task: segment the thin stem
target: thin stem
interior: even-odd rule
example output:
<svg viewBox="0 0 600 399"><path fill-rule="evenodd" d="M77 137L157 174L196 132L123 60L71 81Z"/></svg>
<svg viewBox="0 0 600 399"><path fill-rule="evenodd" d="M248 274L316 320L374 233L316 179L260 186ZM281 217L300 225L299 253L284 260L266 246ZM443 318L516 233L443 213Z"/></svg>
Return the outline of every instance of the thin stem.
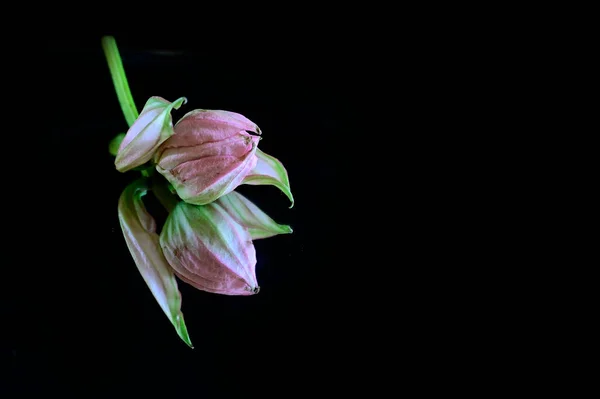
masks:
<svg viewBox="0 0 600 399"><path fill-rule="evenodd" d="M104 36L102 39L102 45L108 64L116 92L125 118L129 126L132 125L139 115L132 96L127 80L120 55L114 37L110 36Z"/></svg>
<svg viewBox="0 0 600 399"><path fill-rule="evenodd" d="M170 192L167 186L167 181L154 176L152 180L152 191L156 197L166 210L171 213L179 201L177 197Z"/></svg>

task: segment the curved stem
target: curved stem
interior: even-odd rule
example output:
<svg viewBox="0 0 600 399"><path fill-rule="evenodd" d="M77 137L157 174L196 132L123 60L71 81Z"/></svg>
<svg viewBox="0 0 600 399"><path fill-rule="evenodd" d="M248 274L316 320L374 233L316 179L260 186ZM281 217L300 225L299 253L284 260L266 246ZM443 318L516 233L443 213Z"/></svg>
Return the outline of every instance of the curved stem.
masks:
<svg viewBox="0 0 600 399"><path fill-rule="evenodd" d="M130 90L115 39L111 36L104 36L102 39L102 45L108 64L116 92L125 118L129 126L132 125L139 115Z"/></svg>

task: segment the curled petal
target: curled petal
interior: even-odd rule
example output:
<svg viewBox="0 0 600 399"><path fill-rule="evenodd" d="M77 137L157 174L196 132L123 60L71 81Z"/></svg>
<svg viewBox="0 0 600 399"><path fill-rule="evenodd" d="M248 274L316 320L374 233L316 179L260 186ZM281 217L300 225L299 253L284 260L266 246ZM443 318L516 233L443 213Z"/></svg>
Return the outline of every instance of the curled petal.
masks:
<svg viewBox="0 0 600 399"><path fill-rule="evenodd" d="M139 116L130 128L121 143L118 150L115 160L115 165L118 171L125 172L149 161L153 156L158 147L169 137L173 134L173 130L171 112L173 108L177 109L188 100L183 97L171 103L160 97L151 97L147 102Z"/></svg>
<svg viewBox="0 0 600 399"><path fill-rule="evenodd" d="M282 163L277 159L265 153L258 148L256 152L257 160L256 165L244 179L242 184L255 185L273 185L280 189L288 198L291 202L290 208L292 208L294 204L294 199L291 192L289 180L287 172Z"/></svg>
<svg viewBox="0 0 600 399"><path fill-rule="evenodd" d="M217 203L223 207L236 221L248 230L253 240L258 239L271 237L280 234L292 233L293 231L291 227L287 225L282 225L277 223L258 207L241 194L234 191L218 199Z"/></svg>
<svg viewBox="0 0 600 399"><path fill-rule="evenodd" d="M181 310L181 296L173 272L163 254L159 244L159 237L156 231L156 223L143 204L142 197L149 191L145 180L141 179L132 183L124 190L119 199L118 212L120 224L129 250L140 273L163 311L172 323L181 339L192 348L192 346Z"/></svg>

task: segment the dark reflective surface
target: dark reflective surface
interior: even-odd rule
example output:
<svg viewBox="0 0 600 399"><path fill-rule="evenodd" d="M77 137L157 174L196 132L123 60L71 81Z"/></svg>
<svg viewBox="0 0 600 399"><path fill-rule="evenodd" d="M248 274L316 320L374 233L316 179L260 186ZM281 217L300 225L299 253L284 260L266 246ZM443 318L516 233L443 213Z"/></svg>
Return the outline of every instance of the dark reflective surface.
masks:
<svg viewBox="0 0 600 399"><path fill-rule="evenodd" d="M331 329L344 300L331 285L341 268L335 259L336 221L333 215L342 199L336 196L336 141L344 137L341 126L340 61L336 58L335 48L315 50L297 43L280 48L276 46L241 48L199 45L188 39L175 46L116 36L132 92L140 111L149 96L158 95L170 100L186 95L189 103L173 113L174 121L194 108L221 109L239 112L258 124L264 133L260 148L281 160L287 169L296 203L291 210L287 198L272 186L243 186L239 190L278 222L291 225L295 233L256 241L259 294L251 297L231 297L205 293L179 282L186 322L195 350L191 350L179 339L140 276L128 252L117 220L117 201L122 189L137 175L117 173L107 149L110 138L127 130L98 38L48 40L38 63L31 113L22 125L21 149L27 148L26 140L36 144L17 156L26 167L12 174L14 188L25 185L35 192L14 209L21 213L14 225L16 245L22 245L13 267L18 270L9 299L11 334L6 348L12 372L4 385L22 392L75 392L83 395L94 392L113 393L133 389L139 394L163 390L170 395L185 394L195 397L225 397L229 394L250 396L273 389L281 383L292 388L325 380L335 356L329 351L338 344L338 332Z"/></svg>

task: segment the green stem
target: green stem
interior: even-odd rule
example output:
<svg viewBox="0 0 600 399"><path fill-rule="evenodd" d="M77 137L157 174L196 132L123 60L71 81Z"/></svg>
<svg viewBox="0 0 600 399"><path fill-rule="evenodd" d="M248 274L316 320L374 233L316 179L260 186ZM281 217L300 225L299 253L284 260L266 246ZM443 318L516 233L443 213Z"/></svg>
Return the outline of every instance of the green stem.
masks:
<svg viewBox="0 0 600 399"><path fill-rule="evenodd" d="M179 201L177 197L170 192L167 186L167 181L156 176L152 180L152 191L156 197L166 210L171 213Z"/></svg>
<svg viewBox="0 0 600 399"><path fill-rule="evenodd" d="M132 125L139 115L130 90L115 39L111 36L104 36L102 39L102 45L108 64L116 92L125 118L129 126Z"/></svg>

